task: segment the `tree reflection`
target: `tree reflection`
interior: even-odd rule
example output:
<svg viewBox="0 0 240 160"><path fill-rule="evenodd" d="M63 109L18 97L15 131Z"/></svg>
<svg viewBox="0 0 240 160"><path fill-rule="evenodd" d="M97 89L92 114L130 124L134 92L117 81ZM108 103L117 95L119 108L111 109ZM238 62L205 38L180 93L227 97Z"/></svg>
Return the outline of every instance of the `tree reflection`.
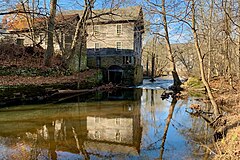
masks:
<svg viewBox="0 0 240 160"><path fill-rule="evenodd" d="M140 104L141 100L142 90L131 90L128 92L123 92L123 94L109 94L111 99L117 98L111 101L104 101L100 102L96 101L84 103L68 103L45 106L41 105L36 109L20 108L20 107L10 112L0 112L0 119L5 120L5 123L0 123L0 127L5 129L0 130L0 137L7 137L5 139L12 137L13 145L9 145L3 142L1 144L6 145L7 148L14 150L13 153L0 152L0 158L11 156L9 159L50 159L52 160L70 157L69 159L89 159L94 158L111 159L112 157L131 156L135 156L139 155L142 135L141 116ZM9 117L7 119L3 117Z"/></svg>
<svg viewBox="0 0 240 160"><path fill-rule="evenodd" d="M151 106L154 106L155 102L154 97L154 91L155 90L151 89Z"/></svg>
<svg viewBox="0 0 240 160"><path fill-rule="evenodd" d="M169 113L166 121L166 125L164 129L164 132L161 145L160 151L160 155L159 159L161 160L163 159L164 147L168 131L169 126L171 121L175 106L177 102L176 96L175 98L174 96L171 102L171 104L169 109Z"/></svg>
<svg viewBox="0 0 240 160"><path fill-rule="evenodd" d="M76 142L77 149L79 150L79 153L82 153L84 157L85 160L89 160L90 158L90 157L86 150L84 145L84 141L81 139L79 139L74 127L72 127L72 131L74 136L74 138Z"/></svg>
<svg viewBox="0 0 240 160"><path fill-rule="evenodd" d="M49 133L49 142L48 140L49 144L49 155L50 159L55 160L57 159L56 146L55 137L54 135L55 131L54 127L50 126L48 128L47 126Z"/></svg>

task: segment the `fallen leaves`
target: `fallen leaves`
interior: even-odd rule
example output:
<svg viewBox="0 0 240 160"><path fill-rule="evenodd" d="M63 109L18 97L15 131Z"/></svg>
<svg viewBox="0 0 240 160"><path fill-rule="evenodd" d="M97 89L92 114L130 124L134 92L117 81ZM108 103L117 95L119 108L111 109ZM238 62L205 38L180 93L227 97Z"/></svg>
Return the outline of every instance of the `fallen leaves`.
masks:
<svg viewBox="0 0 240 160"><path fill-rule="evenodd" d="M0 76L0 85L2 86L21 85L38 85L49 84L68 83L81 82L97 74L98 70L95 70L91 69L80 73L76 73L72 75L68 76L50 76L46 77L42 76L31 77L21 76Z"/></svg>

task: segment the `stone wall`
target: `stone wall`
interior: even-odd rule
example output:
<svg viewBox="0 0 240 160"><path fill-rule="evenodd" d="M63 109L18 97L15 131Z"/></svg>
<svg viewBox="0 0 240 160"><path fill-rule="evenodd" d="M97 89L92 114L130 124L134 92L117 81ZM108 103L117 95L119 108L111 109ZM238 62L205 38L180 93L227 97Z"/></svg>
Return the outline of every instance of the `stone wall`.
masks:
<svg viewBox="0 0 240 160"><path fill-rule="evenodd" d="M132 66L128 65L130 66L125 66L124 69L122 83L125 85L138 85L142 84L143 76L143 69L141 65Z"/></svg>
<svg viewBox="0 0 240 160"><path fill-rule="evenodd" d="M87 60L87 66L90 68L104 68L108 69L110 66L115 65L122 66L123 64L123 57L121 56L108 56L104 57L100 57L100 66L97 66L97 58L95 57L88 57Z"/></svg>
<svg viewBox="0 0 240 160"><path fill-rule="evenodd" d="M90 48L94 49L95 47L95 43L99 43L100 44L100 48L115 48L116 50L116 42L122 42L122 49L127 49L134 50L134 23L120 23L116 24L107 24L95 25L99 27L99 32L96 36L96 34L94 34L94 26L90 25L87 29L88 36L87 39L87 48L90 49ZM116 27L118 25L122 25L122 32L121 34L117 34Z"/></svg>

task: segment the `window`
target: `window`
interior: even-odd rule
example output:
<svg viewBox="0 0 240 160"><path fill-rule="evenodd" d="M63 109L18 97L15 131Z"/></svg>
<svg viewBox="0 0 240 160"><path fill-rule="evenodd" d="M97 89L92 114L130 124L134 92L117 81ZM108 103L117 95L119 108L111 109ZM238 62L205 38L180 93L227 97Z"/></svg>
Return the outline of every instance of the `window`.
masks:
<svg viewBox="0 0 240 160"><path fill-rule="evenodd" d="M116 50L119 51L122 49L122 42L116 42Z"/></svg>
<svg viewBox="0 0 240 160"><path fill-rule="evenodd" d="M117 25L116 28L117 26L117 30L116 30L118 35L122 34L122 25Z"/></svg>
<svg viewBox="0 0 240 160"><path fill-rule="evenodd" d="M24 45L24 39L22 38L17 38L16 42L18 46L19 45Z"/></svg>
<svg viewBox="0 0 240 160"><path fill-rule="evenodd" d="M123 59L123 64L134 64L134 57L130 56L124 56Z"/></svg>
<svg viewBox="0 0 240 160"><path fill-rule="evenodd" d="M100 26L95 25L94 28L94 35L96 36L100 34Z"/></svg>
<svg viewBox="0 0 240 160"><path fill-rule="evenodd" d="M120 118L116 118L115 120L115 124L118 125L120 125Z"/></svg>
<svg viewBox="0 0 240 160"><path fill-rule="evenodd" d="M100 131L95 131L94 138L96 139L100 139Z"/></svg>
<svg viewBox="0 0 240 160"><path fill-rule="evenodd" d="M95 51L99 51L100 49L100 43L95 43L94 49Z"/></svg>
<svg viewBox="0 0 240 160"><path fill-rule="evenodd" d="M70 48L71 50L71 45L73 37L71 36L73 35L65 34L64 35L64 45L65 49L69 50Z"/></svg>
<svg viewBox="0 0 240 160"><path fill-rule="evenodd" d="M121 135L119 131L118 130L115 134L115 137L116 141L121 141Z"/></svg>

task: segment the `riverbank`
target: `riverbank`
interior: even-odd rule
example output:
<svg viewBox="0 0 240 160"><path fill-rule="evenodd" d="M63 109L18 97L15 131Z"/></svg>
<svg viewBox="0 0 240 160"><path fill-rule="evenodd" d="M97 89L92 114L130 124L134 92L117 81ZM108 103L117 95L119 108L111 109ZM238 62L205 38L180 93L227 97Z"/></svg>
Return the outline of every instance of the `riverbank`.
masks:
<svg viewBox="0 0 240 160"><path fill-rule="evenodd" d="M223 139L219 141L215 144L216 152L215 160L220 160L218 159L224 160L228 159L235 160L240 159L240 80L236 80L234 81L232 87L229 83L229 80L221 77L215 79L211 81L210 85L214 91L213 93L216 101L221 110L224 112L224 116L222 118L226 123L225 125L226 137L223 137Z"/></svg>
<svg viewBox="0 0 240 160"><path fill-rule="evenodd" d="M215 143L213 148L214 149L210 151L215 154L215 158L216 160L220 159L224 160L229 159L240 159L240 102L240 80L234 80L233 85L229 85L229 80L222 77L217 77L210 82L211 89L216 102L222 114L222 117L218 119L219 123L215 130L216 131L222 130L223 137L220 136L220 140ZM198 96L202 97L206 92L204 86L200 81L195 78L191 78L184 84L184 88L188 91L184 91L184 94L189 94L192 96ZM201 99L207 103L211 102L206 98Z"/></svg>
<svg viewBox="0 0 240 160"><path fill-rule="evenodd" d="M61 90L70 90L70 89L74 90L79 89L77 90L86 89L91 89L100 85L102 85L102 72L99 70L95 70L91 69L78 73L73 73L70 75L61 75L39 76L32 76L14 75L10 75L0 76L0 105L1 107L20 104L27 103L41 103L45 102L50 101L54 98L54 99L59 98L59 93L57 98L55 93Z"/></svg>
<svg viewBox="0 0 240 160"><path fill-rule="evenodd" d="M0 46L0 107L20 104L27 103L43 103L47 101L59 90L72 90L91 89L100 85L102 85L102 70L90 69L79 72L74 72L67 68L63 64L62 57L59 55L54 55L51 60L51 66L47 67L43 65L44 63L44 56L45 50L41 48L37 47L27 47L19 45L8 43L1 43Z"/></svg>
<svg viewBox="0 0 240 160"><path fill-rule="evenodd" d="M89 86L84 86L92 82L98 83L99 82L94 82L98 80L99 79L100 81L102 77L101 72L102 71L98 70L91 69L83 72L78 73L74 73L70 75L64 75L36 76L8 75L4 76L0 76L0 84L1 88L10 87L10 88L15 86L24 85L35 85L39 86L44 85L57 85L75 83L79 82L79 83L83 84L85 82L89 82L84 85L81 85L80 88L85 88Z"/></svg>

